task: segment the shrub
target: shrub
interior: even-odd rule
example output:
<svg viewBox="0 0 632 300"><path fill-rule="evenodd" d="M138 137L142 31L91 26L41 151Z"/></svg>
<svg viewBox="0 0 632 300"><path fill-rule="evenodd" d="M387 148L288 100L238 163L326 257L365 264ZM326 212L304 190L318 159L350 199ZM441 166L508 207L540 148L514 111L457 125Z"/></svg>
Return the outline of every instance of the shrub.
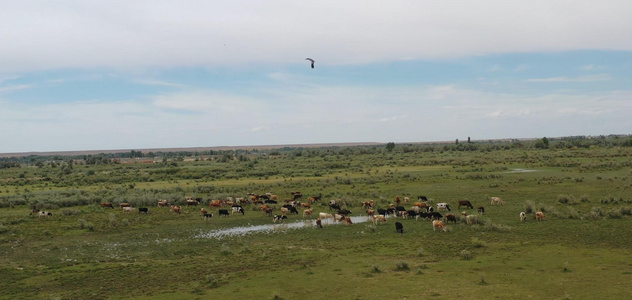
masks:
<svg viewBox="0 0 632 300"><path fill-rule="evenodd" d="M621 209L613 209L607 212L608 217L612 218L616 218L617 219L622 217L620 210Z"/></svg>
<svg viewBox="0 0 632 300"><path fill-rule="evenodd" d="M485 223L485 228L486 230L497 231L510 231L511 229L511 227L505 225L493 223L491 219L487 219L487 220Z"/></svg>
<svg viewBox="0 0 632 300"><path fill-rule="evenodd" d="M586 194L582 194L580 197L580 201L584 203L590 203L589 196Z"/></svg>
<svg viewBox="0 0 632 300"><path fill-rule="evenodd" d="M559 203L564 204L568 204L574 202L574 198L573 195L558 195L557 199Z"/></svg>
<svg viewBox="0 0 632 300"><path fill-rule="evenodd" d="M475 237L474 236L471 240L472 246L476 248L486 247L487 246L485 242Z"/></svg>
<svg viewBox="0 0 632 300"><path fill-rule="evenodd" d="M467 250L462 250L460 253L460 255L463 260L467 260L471 259L471 253Z"/></svg>
<svg viewBox="0 0 632 300"><path fill-rule="evenodd" d="M535 213L536 211L535 207L535 203L533 201L529 200L527 202L526 200L524 207L525 213L530 214Z"/></svg>
<svg viewBox="0 0 632 300"><path fill-rule="evenodd" d="M381 273L382 271L380 269L379 265L374 265L372 269L372 272L375 273Z"/></svg>
<svg viewBox="0 0 632 300"><path fill-rule="evenodd" d="M403 262L400 262L396 263L396 270L399 271L404 271L409 270L409 267L407 263L402 261Z"/></svg>

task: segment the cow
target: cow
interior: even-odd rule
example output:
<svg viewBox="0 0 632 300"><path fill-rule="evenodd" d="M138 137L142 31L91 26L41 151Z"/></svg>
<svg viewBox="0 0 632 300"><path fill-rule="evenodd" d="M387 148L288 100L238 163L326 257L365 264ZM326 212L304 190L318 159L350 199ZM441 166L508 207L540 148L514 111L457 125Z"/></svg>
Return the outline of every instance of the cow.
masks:
<svg viewBox="0 0 632 300"><path fill-rule="evenodd" d="M110 202L101 202L100 205L103 209L104 208L108 207L113 209L113 204Z"/></svg>
<svg viewBox="0 0 632 300"><path fill-rule="evenodd" d="M317 218L316 221L316 227L319 228L323 228L322 224L322 220L319 218Z"/></svg>
<svg viewBox="0 0 632 300"><path fill-rule="evenodd" d="M211 213L203 213L202 215L204 220L205 219L209 219L214 216L213 215L212 213Z"/></svg>
<svg viewBox="0 0 632 300"><path fill-rule="evenodd" d="M273 209L272 208L268 208L264 210L265 215L268 216L272 216Z"/></svg>
<svg viewBox="0 0 632 300"><path fill-rule="evenodd" d="M524 212L520 212L519 217L520 215L520 220L521 222L526 221L526 213Z"/></svg>
<svg viewBox="0 0 632 300"><path fill-rule="evenodd" d="M281 211L283 215L287 215L289 213L289 209L286 207L281 207Z"/></svg>
<svg viewBox="0 0 632 300"><path fill-rule="evenodd" d="M334 203L335 204L329 204L329 210L331 211L335 209L335 210L339 210L342 208L339 205Z"/></svg>
<svg viewBox="0 0 632 300"><path fill-rule="evenodd" d="M305 216L312 215L313 209L310 208L308 209L303 210L303 218L305 218Z"/></svg>
<svg viewBox="0 0 632 300"><path fill-rule="evenodd" d="M123 207L123 212L131 212L135 209L134 208L130 206L131 207Z"/></svg>
<svg viewBox="0 0 632 300"><path fill-rule="evenodd" d="M165 199L161 199L163 200L159 200L158 203L158 207L168 207L169 205L168 201Z"/></svg>
<svg viewBox="0 0 632 300"><path fill-rule="evenodd" d="M429 199L425 196L418 196L418 201L420 201L427 202L428 200Z"/></svg>
<svg viewBox="0 0 632 300"><path fill-rule="evenodd" d="M222 206L222 201L220 200L211 200L209 204L209 205L212 209L214 207L221 208Z"/></svg>
<svg viewBox="0 0 632 300"><path fill-rule="evenodd" d="M122 208L126 207L130 207L131 206L130 203L121 203L118 205Z"/></svg>
<svg viewBox="0 0 632 300"><path fill-rule="evenodd" d="M438 220L433 220L432 225L433 227L433 231L436 231L438 229L441 231L446 231L445 225L442 221Z"/></svg>
<svg viewBox="0 0 632 300"><path fill-rule="evenodd" d="M477 210L478 213L482 215L485 213L485 208L483 206L479 206Z"/></svg>
<svg viewBox="0 0 632 300"><path fill-rule="evenodd" d="M310 203L302 203L299 205L303 208L311 209L312 207Z"/></svg>
<svg viewBox="0 0 632 300"><path fill-rule="evenodd" d="M397 206L398 204L398 207L401 203L401 200L399 196L396 196L395 201Z"/></svg>
<svg viewBox="0 0 632 300"><path fill-rule="evenodd" d="M333 218L333 215L328 213L320 212L319 214L319 218L322 219Z"/></svg>
<svg viewBox="0 0 632 300"><path fill-rule="evenodd" d="M448 214L444 216L444 221L445 219L447 224L448 223L451 221L455 223L456 225L457 221L456 216L453 214Z"/></svg>
<svg viewBox="0 0 632 300"><path fill-rule="evenodd" d="M302 198L302 196L301 192L291 192L292 197L293 195L293 200L298 200L296 199Z"/></svg>
<svg viewBox="0 0 632 300"><path fill-rule="evenodd" d="M338 214L344 215L346 216L350 214L352 214L352 212L347 209L340 209L339 211L338 209Z"/></svg>
<svg viewBox="0 0 632 300"><path fill-rule="evenodd" d="M505 202L499 197L492 197L490 198L491 200L490 204L493 205L503 205L504 207Z"/></svg>
<svg viewBox="0 0 632 300"><path fill-rule="evenodd" d="M245 215L245 211L244 211L243 207L236 205L238 206L233 205L232 208L232 214L237 213L242 213L240 214Z"/></svg>
<svg viewBox="0 0 632 300"><path fill-rule="evenodd" d="M387 210L383 209L378 209L378 214L384 216L388 215L389 214Z"/></svg>
<svg viewBox="0 0 632 300"><path fill-rule="evenodd" d="M41 211L34 206L32 209L31 213L28 215L35 215L39 213Z"/></svg>
<svg viewBox="0 0 632 300"><path fill-rule="evenodd" d="M373 216L375 213L376 212L372 209L367 209L366 212L368 216Z"/></svg>
<svg viewBox="0 0 632 300"><path fill-rule="evenodd" d="M442 214L438 212L431 212L429 213L428 214L428 215L430 219L434 219L439 220L443 218Z"/></svg>
<svg viewBox="0 0 632 300"><path fill-rule="evenodd" d="M543 221L545 218L545 216L543 212L539 211L535 213L536 220L541 221Z"/></svg>
<svg viewBox="0 0 632 300"><path fill-rule="evenodd" d="M197 206L200 202L199 200L195 199L187 199L186 201L186 205L189 206Z"/></svg>
<svg viewBox="0 0 632 300"><path fill-rule="evenodd" d="M204 214L203 215L207 213L207 210L205 208L201 208L200 212L202 213L200 214Z"/></svg>
<svg viewBox="0 0 632 300"><path fill-rule="evenodd" d="M430 209L430 205L429 207L427 203L419 202L415 202L414 206L419 208L422 209L426 209L427 213Z"/></svg>
<svg viewBox="0 0 632 300"><path fill-rule="evenodd" d="M319 194L319 196L316 196L308 198L309 203L313 203L317 201L320 201L322 198L322 194Z"/></svg>
<svg viewBox="0 0 632 300"><path fill-rule="evenodd" d="M408 197L404 197L404 203L409 203L410 202L410 198Z"/></svg>
<svg viewBox="0 0 632 300"><path fill-rule="evenodd" d="M458 207L459 209L463 206L467 207L471 209L473 209L473 206L470 201L466 200L459 200L458 203Z"/></svg>
<svg viewBox="0 0 632 300"><path fill-rule="evenodd" d="M140 207L139 209L138 207L139 214L142 213L148 214L148 208L144 207Z"/></svg>
<svg viewBox="0 0 632 300"><path fill-rule="evenodd" d="M284 212L284 214L290 213L297 214L298 216L298 211L294 206L290 205L284 205L281 209L283 213L283 211L285 208L286 212Z"/></svg>
<svg viewBox="0 0 632 300"><path fill-rule="evenodd" d="M264 201L264 203L269 204L277 204L278 202L274 200L268 199Z"/></svg>
<svg viewBox="0 0 632 300"><path fill-rule="evenodd" d="M437 211L448 210L446 211L451 211L450 207L448 203L437 203Z"/></svg>
<svg viewBox="0 0 632 300"><path fill-rule="evenodd" d="M347 226L348 225L352 225L353 223L351 219L351 217L345 217L344 220Z"/></svg>
<svg viewBox="0 0 632 300"><path fill-rule="evenodd" d="M224 216L228 216L230 215L228 211L229 210L223 209L219 209L218 213L220 217Z"/></svg>
<svg viewBox="0 0 632 300"><path fill-rule="evenodd" d="M363 208L369 209L373 208L374 204L374 200L369 200L371 201L366 201L362 202L362 208L365 209Z"/></svg>
<svg viewBox="0 0 632 300"><path fill-rule="evenodd" d="M387 220L385 216L383 215L379 215L375 216L375 214L373 217L373 221L376 226L379 223L377 222L386 223L387 221Z"/></svg>
<svg viewBox="0 0 632 300"><path fill-rule="evenodd" d="M406 212L408 218L413 218L418 219L419 215L420 215L419 212L416 211L412 209Z"/></svg>
<svg viewBox="0 0 632 300"><path fill-rule="evenodd" d="M46 211L39 211L38 216L41 217L51 217L54 215L50 212Z"/></svg>
<svg viewBox="0 0 632 300"><path fill-rule="evenodd" d="M181 206L179 206L171 205L170 207L171 211L176 212L174 213L180 214L181 212Z"/></svg>
<svg viewBox="0 0 632 300"><path fill-rule="evenodd" d="M287 219L287 216L283 215L275 215L273 218L273 222L276 223L278 221L282 223L283 221L283 220Z"/></svg>
<svg viewBox="0 0 632 300"><path fill-rule="evenodd" d="M403 234L403 224L399 222L396 222L395 224L397 234L398 233Z"/></svg>
<svg viewBox="0 0 632 300"><path fill-rule="evenodd" d="M334 214L334 220L340 222L344 221L345 220L345 216L343 215L338 214Z"/></svg>

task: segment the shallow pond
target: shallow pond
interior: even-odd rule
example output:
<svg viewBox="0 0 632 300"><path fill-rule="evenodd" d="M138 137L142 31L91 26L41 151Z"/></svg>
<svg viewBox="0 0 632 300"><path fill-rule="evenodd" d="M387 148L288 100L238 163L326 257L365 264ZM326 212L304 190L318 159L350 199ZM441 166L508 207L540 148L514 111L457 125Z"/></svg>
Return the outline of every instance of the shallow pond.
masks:
<svg viewBox="0 0 632 300"><path fill-rule="evenodd" d="M255 233L274 233L281 232L292 229L307 228L315 228L316 224L316 219L310 220L302 220L290 222L271 224L246 226L229 228L207 231L202 231L194 237L196 238L214 238L219 239L227 237L240 236ZM369 218L366 216L354 216L350 219L354 224L368 222ZM337 222L332 219L322 219L322 225L325 226L340 225L344 223Z"/></svg>

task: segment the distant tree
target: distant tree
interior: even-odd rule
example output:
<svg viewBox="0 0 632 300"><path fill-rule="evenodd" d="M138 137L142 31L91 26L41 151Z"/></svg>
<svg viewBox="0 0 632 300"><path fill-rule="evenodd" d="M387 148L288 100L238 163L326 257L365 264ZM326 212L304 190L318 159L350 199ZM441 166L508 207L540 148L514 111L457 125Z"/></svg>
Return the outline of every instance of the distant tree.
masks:
<svg viewBox="0 0 632 300"><path fill-rule="evenodd" d="M390 152L395 148L395 144L394 142L390 142L386 144L386 150Z"/></svg>
<svg viewBox="0 0 632 300"><path fill-rule="evenodd" d="M459 145L457 144L459 144L459 140L457 137L455 144Z"/></svg>
<svg viewBox="0 0 632 300"><path fill-rule="evenodd" d="M469 136L468 137L468 141L466 142L471 143L471 140Z"/></svg>

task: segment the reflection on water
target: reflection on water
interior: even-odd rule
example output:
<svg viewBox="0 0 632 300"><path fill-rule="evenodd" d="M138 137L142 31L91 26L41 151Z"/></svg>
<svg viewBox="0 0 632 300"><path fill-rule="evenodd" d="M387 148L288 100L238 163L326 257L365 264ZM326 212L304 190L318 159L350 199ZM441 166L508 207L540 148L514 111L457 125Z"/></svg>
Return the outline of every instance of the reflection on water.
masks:
<svg viewBox="0 0 632 300"><path fill-rule="evenodd" d="M538 170L526 169L513 169L510 171L504 172L507 173L522 173L535 172Z"/></svg>
<svg viewBox="0 0 632 300"><path fill-rule="evenodd" d="M246 226L207 231L208 232L202 231L194 237L199 238L213 238L220 239L226 237L239 236L254 233L269 233L282 232L290 229L305 228L315 228L316 220L301 220L299 221L282 223L261 225ZM353 223L359 223L368 222L369 218L366 216L355 216L350 218ZM322 225L324 226L341 224L343 223L336 222L332 219L322 219Z"/></svg>

